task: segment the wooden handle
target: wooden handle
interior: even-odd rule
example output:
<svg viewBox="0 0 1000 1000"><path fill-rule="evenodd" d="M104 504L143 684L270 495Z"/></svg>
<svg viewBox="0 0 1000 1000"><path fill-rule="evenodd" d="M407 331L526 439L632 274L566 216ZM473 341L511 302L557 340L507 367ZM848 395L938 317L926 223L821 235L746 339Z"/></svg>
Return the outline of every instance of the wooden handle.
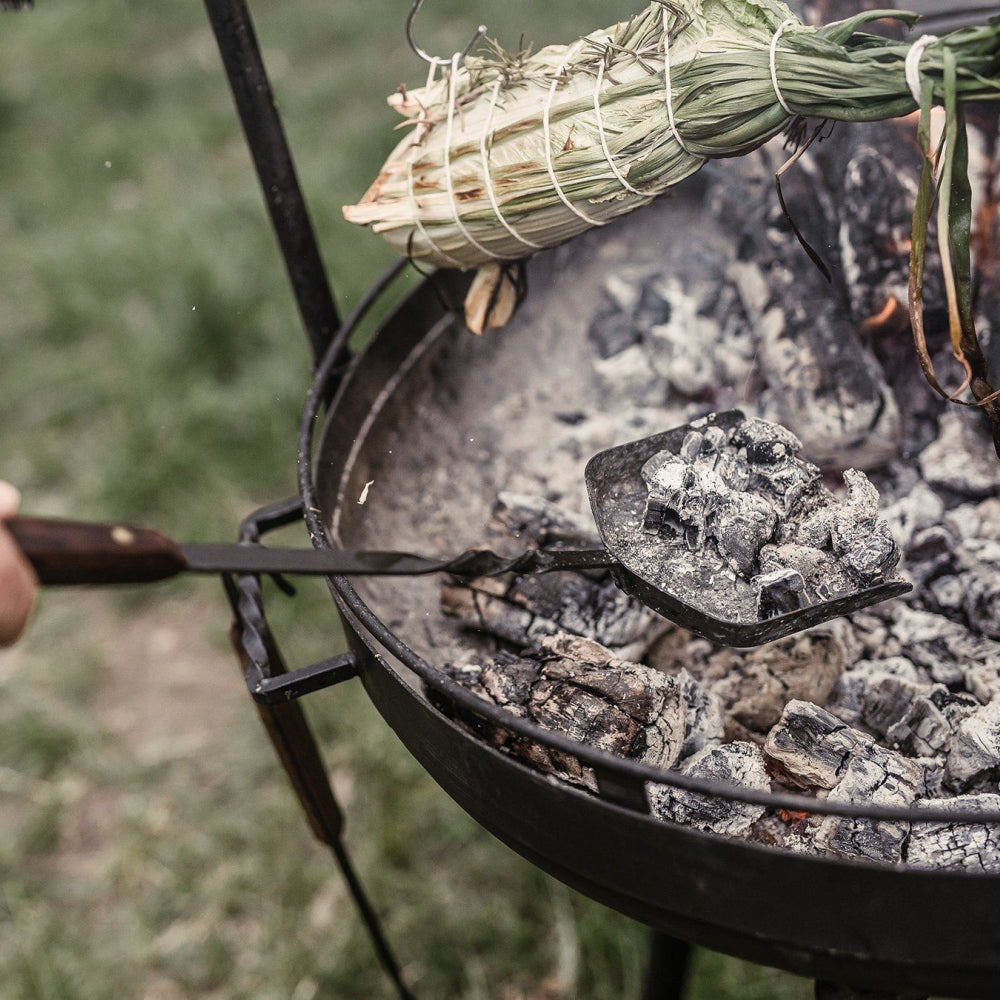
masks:
<svg viewBox="0 0 1000 1000"><path fill-rule="evenodd" d="M179 546L169 538L154 530L122 525L18 516L4 521L3 525L12 535L35 570L42 584L81 584L146 583L171 577L186 569L186 560Z"/></svg>

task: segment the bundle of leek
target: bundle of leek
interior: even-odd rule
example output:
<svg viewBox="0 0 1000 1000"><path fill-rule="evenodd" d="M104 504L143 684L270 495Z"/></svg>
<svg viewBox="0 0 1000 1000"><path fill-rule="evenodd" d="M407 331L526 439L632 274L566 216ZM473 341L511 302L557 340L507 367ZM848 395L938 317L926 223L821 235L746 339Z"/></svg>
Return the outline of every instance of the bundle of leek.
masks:
<svg viewBox="0 0 1000 1000"><path fill-rule="evenodd" d="M911 299L917 342L928 379L941 392L924 344L920 310L924 253L935 200L950 299L952 343L978 403L995 406L971 316L970 218L963 103L1000 99L1000 18L937 38L900 42L865 32L868 22L889 16L912 26L917 15L878 9L817 28L804 26L781 0L654 0L644 12L570 44L512 56L496 47L484 58L451 59L438 79L434 63L426 87L393 95L389 102L415 125L411 133L398 145L359 204L343 209L348 221L371 226L411 259L439 266L481 269L466 308L470 328L502 324L512 307L502 277L506 265L644 205L696 171L710 158L736 156L760 147L798 117L851 122L879 121L920 111L922 141L927 163L915 213ZM933 149L929 119L934 105L946 109L945 143Z"/></svg>

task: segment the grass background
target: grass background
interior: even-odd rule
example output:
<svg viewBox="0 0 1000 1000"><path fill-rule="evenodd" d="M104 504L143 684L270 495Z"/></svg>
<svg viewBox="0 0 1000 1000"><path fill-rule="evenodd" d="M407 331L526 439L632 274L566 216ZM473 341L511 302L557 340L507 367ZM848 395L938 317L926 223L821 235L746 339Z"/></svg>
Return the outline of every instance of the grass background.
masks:
<svg viewBox="0 0 1000 1000"><path fill-rule="evenodd" d="M231 539L242 515L294 492L295 435L311 362L201 4L40 0L33 11L0 14L0 474L21 486L29 512L148 522L186 539ZM217 583L180 581L142 592L45 592L25 642L0 656L0 990L3 999L390 997L329 856L314 844L262 732L225 643L227 615ZM349 685L308 700L347 819L347 842L384 917L410 982L420 998L638 997L644 969L647 932L545 877L472 824L414 764L357 690ZM384 99L400 82L421 83L425 72L404 43L407 0L261 1L252 5L264 53L340 304L345 310L391 259L379 240L342 222L340 206L360 196L395 139ZM480 18L511 48L522 34L539 43L568 39L627 12L612 0L476 5L430 0L418 26L421 45L442 55L463 46ZM804 981L700 952L690 995L707 998L806 998L812 990ZM336 641L329 598L317 587L306 587L297 602L273 610L294 662L332 652ZM303 529L292 529L286 541L305 542Z"/></svg>

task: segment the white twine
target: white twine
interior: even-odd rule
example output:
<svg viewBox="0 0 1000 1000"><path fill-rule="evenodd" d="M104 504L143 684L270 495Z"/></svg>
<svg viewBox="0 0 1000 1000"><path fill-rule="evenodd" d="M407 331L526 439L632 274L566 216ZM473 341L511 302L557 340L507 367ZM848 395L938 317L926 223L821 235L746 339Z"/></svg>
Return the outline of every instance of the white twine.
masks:
<svg viewBox="0 0 1000 1000"><path fill-rule="evenodd" d="M438 57L432 57L429 64L429 70L427 80L425 84L425 90L429 90L435 80L437 68L441 61ZM426 111L424 111L422 117L426 116Z"/></svg>
<svg viewBox="0 0 1000 1000"><path fill-rule="evenodd" d="M413 172L414 161L417 155L416 148L407 165L407 184L409 200L413 216L414 225L423 239L436 253L456 267L463 267L462 263L443 250L430 236L419 216L420 209L415 196Z"/></svg>
<svg viewBox="0 0 1000 1000"><path fill-rule="evenodd" d="M627 191L642 196L643 192L631 185L624 174L618 167L611 152L607 139L603 121L602 109L600 103L600 95L606 66L602 60L599 65L594 95L594 106L597 122L600 141L604 155L615 177Z"/></svg>
<svg viewBox="0 0 1000 1000"><path fill-rule="evenodd" d="M667 6L663 6L664 47L664 69L666 108L670 127L675 139L684 152L691 156L696 156L685 143L677 128L674 114L671 76L670 53L670 29Z"/></svg>
<svg viewBox="0 0 1000 1000"><path fill-rule="evenodd" d="M452 57L448 93L448 109L445 140L444 165L446 188L452 210L454 221L469 243L492 260L500 260L504 259L491 251L476 239L462 221L454 187L451 160L452 139L453 139L457 78L461 54L457 53Z"/></svg>
<svg viewBox="0 0 1000 1000"><path fill-rule="evenodd" d="M417 231L429 247L439 255L456 267L462 267L461 263L441 248L430 236L419 217L420 209L416 198L413 171L414 163L419 154L418 148L420 143L418 131L411 146L412 151L407 164L407 190L415 227ZM437 56L431 59L426 87L430 87L433 83L439 63ZM426 109L422 109L420 119L422 128L425 122L427 114Z"/></svg>
<svg viewBox="0 0 1000 1000"><path fill-rule="evenodd" d="M492 208L497 219L512 237L524 246L530 249L544 249L543 245L534 242L521 235L507 220L502 214L491 177L488 141L491 134L493 116L503 79L498 78L493 88L489 110L482 134L480 146L483 168L484 186Z"/></svg>
<svg viewBox="0 0 1000 1000"><path fill-rule="evenodd" d="M565 206L583 221L591 226L605 226L609 220L602 220L591 217L576 206L566 195L558 181L554 168L551 141L550 111L562 72L569 57L569 52L558 68L549 91L543 111L543 128L547 170L554 190Z"/></svg>
<svg viewBox="0 0 1000 1000"><path fill-rule="evenodd" d="M905 60L905 79L916 104L920 107L922 100L920 70L920 62L925 51L928 47L939 40L938 36L924 35L911 46Z"/></svg>
<svg viewBox="0 0 1000 1000"><path fill-rule="evenodd" d="M776 62L777 46L781 36L787 28L795 26L798 22L794 19L788 19L781 24L773 35L770 46L769 62L772 85L780 105L787 115L794 117L794 113L783 96L779 83Z"/></svg>

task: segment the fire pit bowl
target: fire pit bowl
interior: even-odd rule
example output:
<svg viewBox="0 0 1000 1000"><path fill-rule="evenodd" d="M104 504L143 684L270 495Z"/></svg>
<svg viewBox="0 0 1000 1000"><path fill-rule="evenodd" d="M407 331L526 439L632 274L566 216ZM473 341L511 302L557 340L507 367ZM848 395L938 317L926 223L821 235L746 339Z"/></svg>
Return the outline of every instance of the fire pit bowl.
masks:
<svg viewBox="0 0 1000 1000"><path fill-rule="evenodd" d="M966 872L928 872L826 856L803 855L704 833L650 817L644 785L656 781L778 807L884 819L916 819L916 810L831 805L795 796L735 791L730 786L668 773L584 746L482 702L439 669L478 641L440 617L438 580L384 579L359 582L330 580L365 689L388 724L444 790L492 834L551 875L619 911L677 938L797 973L876 991L975 997L994 997L1000 976L1000 933L994 916L1000 877ZM587 460L595 450L640 436L647 427L619 427L611 417L618 402L594 375L585 321L598 303L602 276L612 270L672 261L686 253L680 234L695 233L705 246L718 237L702 217L697 183L683 195L531 261L531 296L509 328L480 339L468 334L452 308L461 301L469 279L452 271L435 274L407 296L343 375L332 350L309 393L300 445L300 486L309 529L316 547L415 546L446 551L479 540L496 491L545 483L556 451L571 452L559 499L582 507L586 497L571 495ZM547 777L490 746L434 706L443 702L574 756L594 770L599 791L593 795ZM316 443L321 406L331 400ZM926 809L923 819L946 818Z"/></svg>

